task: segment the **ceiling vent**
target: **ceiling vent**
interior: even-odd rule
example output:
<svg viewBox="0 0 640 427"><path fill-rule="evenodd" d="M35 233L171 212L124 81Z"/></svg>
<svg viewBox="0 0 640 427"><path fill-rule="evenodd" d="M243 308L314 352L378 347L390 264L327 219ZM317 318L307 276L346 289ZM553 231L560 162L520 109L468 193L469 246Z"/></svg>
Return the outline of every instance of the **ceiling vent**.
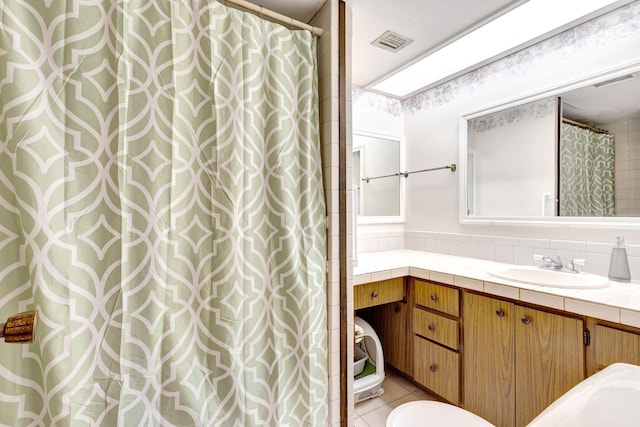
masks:
<svg viewBox="0 0 640 427"><path fill-rule="evenodd" d="M414 41L404 36L398 34L392 31L387 31L373 41L371 44L377 47L390 51L395 52L403 48Z"/></svg>

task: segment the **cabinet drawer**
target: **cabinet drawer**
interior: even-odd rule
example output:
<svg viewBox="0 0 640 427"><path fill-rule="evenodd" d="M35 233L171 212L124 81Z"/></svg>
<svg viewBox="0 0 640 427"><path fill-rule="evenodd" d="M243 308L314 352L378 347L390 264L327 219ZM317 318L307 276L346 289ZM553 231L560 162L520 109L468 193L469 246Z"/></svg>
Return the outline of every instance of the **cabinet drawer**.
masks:
<svg viewBox="0 0 640 427"><path fill-rule="evenodd" d="M450 348L457 350L459 342L459 335L458 322L440 315L423 310L418 308L414 308L413 321L414 333L437 342Z"/></svg>
<svg viewBox="0 0 640 427"><path fill-rule="evenodd" d="M451 350L444 348L425 339L415 336L414 339L414 349L415 353L414 364L414 380L420 384L426 387L455 405L459 405L459 354Z"/></svg>
<svg viewBox="0 0 640 427"><path fill-rule="evenodd" d="M615 362L622 362L640 365L640 336L634 333L624 331L596 324L595 331L596 364L603 368Z"/></svg>
<svg viewBox="0 0 640 427"><path fill-rule="evenodd" d="M404 278L396 278L354 286L354 309L359 309L388 303L403 300L404 296Z"/></svg>
<svg viewBox="0 0 640 427"><path fill-rule="evenodd" d="M459 293L458 289L451 288L436 284L419 280L415 280L415 287L416 303L420 305L458 317L459 315Z"/></svg>

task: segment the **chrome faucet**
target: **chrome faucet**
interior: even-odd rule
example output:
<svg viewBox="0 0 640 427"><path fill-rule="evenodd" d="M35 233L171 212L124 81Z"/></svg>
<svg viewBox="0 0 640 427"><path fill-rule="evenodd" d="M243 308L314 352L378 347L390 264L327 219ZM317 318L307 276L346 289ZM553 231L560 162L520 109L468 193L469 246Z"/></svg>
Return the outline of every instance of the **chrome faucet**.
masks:
<svg viewBox="0 0 640 427"><path fill-rule="evenodd" d="M539 268L543 269L571 273L579 273L579 271L575 269L575 265L585 265L587 260L581 259L573 259L569 258L565 266L558 255L555 260L549 257L550 256L538 255L533 255L533 260L541 260L542 264Z"/></svg>

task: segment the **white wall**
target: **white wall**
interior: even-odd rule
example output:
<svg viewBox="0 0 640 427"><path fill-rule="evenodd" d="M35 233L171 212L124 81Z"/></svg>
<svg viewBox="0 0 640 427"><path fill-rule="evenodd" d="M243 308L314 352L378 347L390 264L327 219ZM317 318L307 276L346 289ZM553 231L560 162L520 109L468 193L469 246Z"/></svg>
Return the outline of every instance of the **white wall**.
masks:
<svg viewBox="0 0 640 427"><path fill-rule="evenodd" d="M478 71L460 77L403 102L408 169L435 167L458 162L458 121L461 114L499 105L552 87L596 74L640 59L640 29L632 24L640 19L640 1L596 19L598 23L588 22L574 29L485 67ZM478 235L531 237L602 242L611 242L614 235L623 233L629 243L640 243L640 230L601 228L483 225L461 225L458 220L458 174L444 171L412 176L407 183L406 230Z"/></svg>
<svg viewBox="0 0 640 427"><path fill-rule="evenodd" d="M340 369L341 352L340 343L341 332L340 327L340 277L338 180L339 174L339 112L337 108L339 102L338 83L339 79L338 64L339 59L338 40L338 0L327 0L310 24L324 29L323 36L318 39L318 60L321 138L322 150L323 180L329 220L328 241L328 272L327 295L329 336L328 340L329 426L340 426L341 405L350 408L349 417L353 412L353 401L347 402L341 401L340 384L342 373ZM346 297L352 304L353 298L352 293ZM353 345L346 350L353 355ZM353 319L349 319L349 325L353 325Z"/></svg>

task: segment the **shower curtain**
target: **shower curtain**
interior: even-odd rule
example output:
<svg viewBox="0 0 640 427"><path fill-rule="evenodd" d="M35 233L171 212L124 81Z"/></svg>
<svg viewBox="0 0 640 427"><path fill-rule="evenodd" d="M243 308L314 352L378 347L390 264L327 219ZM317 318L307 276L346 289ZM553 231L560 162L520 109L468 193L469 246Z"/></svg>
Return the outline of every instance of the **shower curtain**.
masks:
<svg viewBox="0 0 640 427"><path fill-rule="evenodd" d="M614 136L596 132L566 123L562 123L560 147L560 216L615 216L614 171L615 164L614 141Z"/></svg>
<svg viewBox="0 0 640 427"><path fill-rule="evenodd" d="M13 0L0 2L0 318L37 307L40 315L36 339L31 345L0 345L0 426L323 426L328 419L325 207L319 148L316 41L308 31L294 31L210 0L184 1Z"/></svg>

